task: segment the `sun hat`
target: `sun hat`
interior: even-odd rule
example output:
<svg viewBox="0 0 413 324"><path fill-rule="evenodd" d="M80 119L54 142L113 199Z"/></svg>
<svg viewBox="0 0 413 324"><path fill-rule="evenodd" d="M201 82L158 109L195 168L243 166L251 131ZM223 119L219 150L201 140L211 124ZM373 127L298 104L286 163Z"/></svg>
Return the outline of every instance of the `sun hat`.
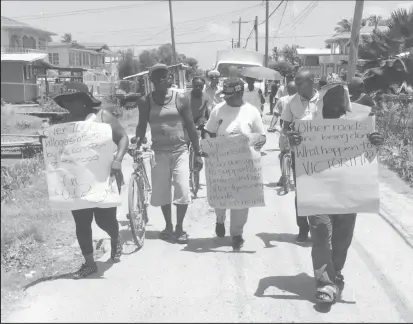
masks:
<svg viewBox="0 0 413 324"><path fill-rule="evenodd" d="M64 100L73 100L79 98L83 100L85 104L92 108L96 108L101 105L101 101L93 97L89 90L88 86L84 83L80 82L70 82L63 85L61 89L59 94L54 97L53 99L60 107L64 108L63 103Z"/></svg>
<svg viewBox="0 0 413 324"><path fill-rule="evenodd" d="M229 98L238 93L243 92L244 88L244 82L239 78L234 77L232 78L224 79L222 91L220 92L219 97L224 98Z"/></svg>

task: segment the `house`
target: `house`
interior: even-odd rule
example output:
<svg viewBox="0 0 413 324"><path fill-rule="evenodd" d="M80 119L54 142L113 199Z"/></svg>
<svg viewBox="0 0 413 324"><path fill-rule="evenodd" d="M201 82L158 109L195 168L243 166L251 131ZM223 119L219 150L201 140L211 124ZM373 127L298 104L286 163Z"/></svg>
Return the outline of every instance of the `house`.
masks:
<svg viewBox="0 0 413 324"><path fill-rule="evenodd" d="M84 74L83 78L84 82L88 85L92 92L96 92L104 94L109 94L113 89L113 85L118 79L117 62L118 54L110 51L107 45L103 43L86 43L76 42L72 43L54 42L48 45L48 61L53 65L60 68L82 68L88 70Z"/></svg>
<svg viewBox="0 0 413 324"><path fill-rule="evenodd" d="M43 60L47 59L47 48L52 36L57 34L49 32L6 17L1 16L1 91L2 97L6 102L13 103L22 103L35 101L38 96L37 77L45 73L45 67L51 66Z"/></svg>
<svg viewBox="0 0 413 324"><path fill-rule="evenodd" d="M325 43L329 45L330 49L297 48L297 53L300 58L302 67L303 68L312 70L316 76L318 75L321 77L325 76L329 73L335 73L339 74L341 70L347 70L349 57L349 51L350 49L349 44L351 37L351 32L346 32L344 33L336 34L325 40ZM368 36L372 34L375 28L371 26L363 26L360 31L360 36ZM383 31L388 28L384 26L378 26L379 31Z"/></svg>

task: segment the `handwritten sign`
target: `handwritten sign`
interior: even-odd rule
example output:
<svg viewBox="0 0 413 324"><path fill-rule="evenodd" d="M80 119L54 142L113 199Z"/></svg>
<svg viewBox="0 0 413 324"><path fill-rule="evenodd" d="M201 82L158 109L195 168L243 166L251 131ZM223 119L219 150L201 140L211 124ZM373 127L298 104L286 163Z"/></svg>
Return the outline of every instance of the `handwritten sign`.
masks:
<svg viewBox="0 0 413 324"><path fill-rule="evenodd" d="M47 176L50 205L55 208L65 210L74 210L97 207L102 208L114 207L120 205L121 201L115 181L111 181L110 176L111 164L113 160L113 153L116 147L112 140L112 133L110 125L91 122L74 122L55 125L47 129L47 137L43 142L43 150Z"/></svg>
<svg viewBox="0 0 413 324"><path fill-rule="evenodd" d="M367 135L374 130L374 117L366 117L357 121L340 119L306 120L295 121L295 128L303 137L302 143L295 148L295 164L298 205L298 216L305 216L321 214L339 214L365 212L375 213L379 211L379 198L377 152L376 147L369 142Z"/></svg>
<svg viewBox="0 0 413 324"><path fill-rule="evenodd" d="M208 202L213 208L230 209L239 209L265 206L263 184L263 180L261 162L261 154L251 146L258 138L241 135L237 135L232 137L220 137L202 140L201 143L202 150L210 155L205 159L205 164Z"/></svg>

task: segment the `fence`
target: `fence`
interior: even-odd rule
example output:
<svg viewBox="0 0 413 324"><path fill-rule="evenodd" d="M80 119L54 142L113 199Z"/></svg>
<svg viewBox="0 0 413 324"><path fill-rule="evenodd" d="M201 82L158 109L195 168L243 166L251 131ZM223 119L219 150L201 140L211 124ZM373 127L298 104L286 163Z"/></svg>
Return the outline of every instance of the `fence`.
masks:
<svg viewBox="0 0 413 324"><path fill-rule="evenodd" d="M87 81L83 82L88 86L90 92L95 96L109 96L115 94L115 83L104 81ZM60 89L61 89L63 84L59 83L58 84L54 83L48 83L48 91L50 98L60 93ZM37 89L38 97L40 97L47 92L45 90L45 86L43 83L37 85L38 89Z"/></svg>

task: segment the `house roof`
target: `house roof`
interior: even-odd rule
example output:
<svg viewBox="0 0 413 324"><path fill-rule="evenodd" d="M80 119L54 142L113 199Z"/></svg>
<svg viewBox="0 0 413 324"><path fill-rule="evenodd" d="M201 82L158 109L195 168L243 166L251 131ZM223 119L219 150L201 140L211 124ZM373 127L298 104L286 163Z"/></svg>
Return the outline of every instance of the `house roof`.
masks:
<svg viewBox="0 0 413 324"><path fill-rule="evenodd" d="M315 48L297 48L297 54L300 55L330 55L331 53L331 49Z"/></svg>
<svg viewBox="0 0 413 324"><path fill-rule="evenodd" d="M2 53L1 56L1 61L4 62L33 62L39 60L45 59L46 58L48 54L46 53Z"/></svg>
<svg viewBox="0 0 413 324"><path fill-rule="evenodd" d="M28 29L39 32L43 33L49 36L54 36L58 34L41 29L29 25L10 18L3 16L1 16L1 28L5 28L24 29Z"/></svg>
<svg viewBox="0 0 413 324"><path fill-rule="evenodd" d="M107 44L98 42L80 42L79 45L83 46L88 49L98 50L104 48L102 47L107 46Z"/></svg>

